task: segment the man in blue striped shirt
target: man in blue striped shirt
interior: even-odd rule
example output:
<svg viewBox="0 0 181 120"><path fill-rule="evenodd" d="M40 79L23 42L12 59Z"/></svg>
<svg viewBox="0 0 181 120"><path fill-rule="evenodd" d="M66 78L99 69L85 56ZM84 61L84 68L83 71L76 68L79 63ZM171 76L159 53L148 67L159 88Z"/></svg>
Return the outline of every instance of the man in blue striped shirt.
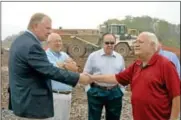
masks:
<svg viewBox="0 0 181 120"><path fill-rule="evenodd" d="M58 120L69 120L71 107L71 101L72 93L71 95L72 89L72 87L66 84L54 81L53 79L52 82L52 89L54 93L53 92L54 106L54 116L53 120L55 119ZM51 33L48 38L48 47L49 47L46 51L47 56L49 61L55 66L60 67L64 67L60 64L64 65L62 64L66 61L70 61L72 59L66 54L68 53L63 52L62 49L63 46L61 36L56 33ZM75 70L77 69L73 70L71 71L77 71Z"/></svg>
<svg viewBox="0 0 181 120"><path fill-rule="evenodd" d="M159 49L159 54L162 55L171 61L172 61L172 62L175 66L178 73L180 79L180 62L176 54L172 52L165 50L162 49L162 42L161 44L162 41L159 37L159 43L160 43L159 47L158 51Z"/></svg>

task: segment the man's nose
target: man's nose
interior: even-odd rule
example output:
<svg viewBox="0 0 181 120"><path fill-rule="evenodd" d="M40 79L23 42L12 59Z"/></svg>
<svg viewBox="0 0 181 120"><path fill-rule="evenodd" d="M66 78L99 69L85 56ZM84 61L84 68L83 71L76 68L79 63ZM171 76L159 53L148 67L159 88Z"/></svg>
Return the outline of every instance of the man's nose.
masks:
<svg viewBox="0 0 181 120"><path fill-rule="evenodd" d="M134 43L133 45L134 47L138 47L141 46L137 43Z"/></svg>

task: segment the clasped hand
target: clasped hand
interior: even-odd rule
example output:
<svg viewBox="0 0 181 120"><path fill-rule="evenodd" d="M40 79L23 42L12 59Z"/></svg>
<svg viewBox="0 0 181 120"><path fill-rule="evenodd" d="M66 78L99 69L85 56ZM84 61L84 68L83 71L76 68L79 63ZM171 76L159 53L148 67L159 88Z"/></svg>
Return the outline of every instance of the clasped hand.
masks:
<svg viewBox="0 0 181 120"><path fill-rule="evenodd" d="M60 62L57 62L57 66L60 68L66 69L71 71L74 72L78 72L78 67L76 63L72 58L68 58L68 59L63 62L64 63Z"/></svg>
<svg viewBox="0 0 181 120"><path fill-rule="evenodd" d="M91 76L90 74L85 73L81 73L80 76L79 83L86 85L91 83L94 82L94 81Z"/></svg>
<svg viewBox="0 0 181 120"><path fill-rule="evenodd" d="M60 62L57 62L57 66L60 68L66 69L71 71L74 72L78 72L78 68L76 63L73 59L69 58L68 59L63 62L64 63ZM79 83L82 84L86 85L89 84L93 82L93 80L90 74L86 73L80 73Z"/></svg>

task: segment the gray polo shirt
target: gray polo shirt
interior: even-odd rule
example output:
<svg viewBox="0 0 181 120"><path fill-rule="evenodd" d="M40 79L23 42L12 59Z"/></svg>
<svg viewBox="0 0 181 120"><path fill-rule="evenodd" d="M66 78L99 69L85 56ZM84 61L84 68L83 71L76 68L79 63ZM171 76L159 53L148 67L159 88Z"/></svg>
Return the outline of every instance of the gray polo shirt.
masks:
<svg viewBox="0 0 181 120"><path fill-rule="evenodd" d="M101 49L99 50L94 52L90 54L88 58L84 68L84 72L86 72L93 75L96 74L114 74L119 73L119 72L124 70L125 68L125 63L123 57L118 53L114 51L113 51L112 55L108 56L105 53L103 49ZM112 86L116 84L101 83L95 82L98 84L102 86ZM88 90L89 86L87 86L86 89L87 89L86 91ZM122 85L121 87L123 87Z"/></svg>

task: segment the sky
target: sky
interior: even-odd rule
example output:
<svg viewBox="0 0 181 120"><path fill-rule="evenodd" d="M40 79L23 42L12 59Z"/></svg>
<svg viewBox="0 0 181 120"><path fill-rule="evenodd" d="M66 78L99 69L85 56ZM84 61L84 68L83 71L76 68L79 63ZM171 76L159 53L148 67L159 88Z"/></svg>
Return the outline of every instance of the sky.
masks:
<svg viewBox="0 0 181 120"><path fill-rule="evenodd" d="M125 15L130 15L135 17L138 16L147 15L151 17L155 17L161 19L163 19L173 24L180 24L180 2L1 2L1 39L4 40L7 36L18 33L21 31L26 30L29 20L32 15L37 12L42 12L50 16L52 20L52 28L59 28L59 26L69 29L74 29L79 28L86 29L97 29L99 24L101 24L108 19L116 18L119 19L124 19Z"/></svg>

